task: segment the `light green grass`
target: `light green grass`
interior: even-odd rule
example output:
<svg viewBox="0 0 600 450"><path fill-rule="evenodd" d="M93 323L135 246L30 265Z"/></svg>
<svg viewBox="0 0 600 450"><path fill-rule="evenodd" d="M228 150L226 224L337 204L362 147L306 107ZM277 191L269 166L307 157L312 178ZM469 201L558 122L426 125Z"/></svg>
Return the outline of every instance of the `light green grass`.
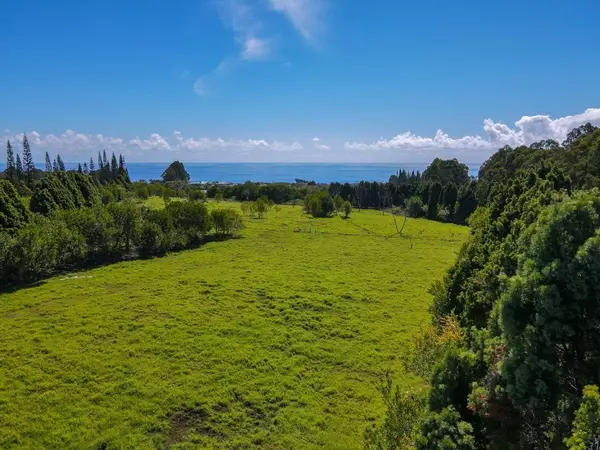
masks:
<svg viewBox="0 0 600 450"><path fill-rule="evenodd" d="M384 409L377 388L386 370L392 369L396 381L404 385L416 382L403 373L399 359L413 330L428 319L429 285L448 269L467 234L467 228L409 218L403 237L389 237L395 230L391 217L375 211L355 212L350 220L307 218L298 207L284 206L277 219L272 211L266 219L245 219L246 227L240 239L210 243L201 248L151 260L127 262L51 279L43 285L0 296L0 448L58 449L161 448L359 449L366 424L380 419ZM238 206L227 201L210 207Z"/></svg>

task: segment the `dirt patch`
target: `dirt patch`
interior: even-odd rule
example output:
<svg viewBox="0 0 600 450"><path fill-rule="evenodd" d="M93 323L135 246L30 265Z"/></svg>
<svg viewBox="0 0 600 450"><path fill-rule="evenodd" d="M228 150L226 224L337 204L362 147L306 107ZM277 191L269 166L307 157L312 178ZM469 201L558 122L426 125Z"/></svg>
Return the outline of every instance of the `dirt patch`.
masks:
<svg viewBox="0 0 600 450"><path fill-rule="evenodd" d="M212 428L209 415L203 408L197 407L180 410L170 415L169 419L171 426L167 438L166 449L178 443L186 441L190 432L192 432L218 439L226 438L226 436Z"/></svg>

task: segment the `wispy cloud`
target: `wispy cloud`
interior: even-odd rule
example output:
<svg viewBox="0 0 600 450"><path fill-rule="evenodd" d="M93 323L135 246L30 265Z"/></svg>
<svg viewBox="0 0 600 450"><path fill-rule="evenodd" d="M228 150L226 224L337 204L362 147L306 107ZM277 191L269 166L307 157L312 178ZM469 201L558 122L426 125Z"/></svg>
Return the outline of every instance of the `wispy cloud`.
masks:
<svg viewBox="0 0 600 450"><path fill-rule="evenodd" d="M247 37L244 43L244 49L242 53L242 58L246 60L261 60L269 57L271 53L272 45L270 40L253 37Z"/></svg>
<svg viewBox="0 0 600 450"><path fill-rule="evenodd" d="M314 137L312 140L315 147L316 148L322 150L329 150L331 147L322 143L319 137Z"/></svg>
<svg viewBox="0 0 600 450"><path fill-rule="evenodd" d="M319 38L323 30L323 15L325 11L325 5L323 0L269 0L272 9L285 15L292 24L298 31L309 43L314 44L318 43Z"/></svg>

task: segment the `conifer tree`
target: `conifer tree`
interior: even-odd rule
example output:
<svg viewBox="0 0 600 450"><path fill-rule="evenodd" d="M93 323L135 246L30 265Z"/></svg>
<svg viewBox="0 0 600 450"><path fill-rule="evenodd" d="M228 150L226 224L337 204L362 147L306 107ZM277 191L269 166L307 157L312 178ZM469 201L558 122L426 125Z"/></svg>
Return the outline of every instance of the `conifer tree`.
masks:
<svg viewBox="0 0 600 450"><path fill-rule="evenodd" d="M45 171L47 172L51 172L52 170L52 164L48 152L46 152L45 155Z"/></svg>
<svg viewBox="0 0 600 450"><path fill-rule="evenodd" d="M31 150L26 134L24 134L23 139L23 170L29 184L31 185L33 181L33 176L35 168L33 161Z"/></svg>
<svg viewBox="0 0 600 450"><path fill-rule="evenodd" d="M107 157L106 150L103 150L102 165L102 167L103 171L108 172L110 171L110 165Z"/></svg>
<svg viewBox="0 0 600 450"><path fill-rule="evenodd" d="M97 170L100 172L104 171L103 170L103 164L102 157L100 152L98 152L98 157Z"/></svg>
<svg viewBox="0 0 600 450"><path fill-rule="evenodd" d="M84 162L83 165L83 173L87 175L88 173L89 175L89 171L88 166L86 162Z"/></svg>
<svg viewBox="0 0 600 450"><path fill-rule="evenodd" d="M96 170L95 165L93 159L94 158L90 158L89 169L90 172L94 172Z"/></svg>
<svg viewBox="0 0 600 450"><path fill-rule="evenodd" d="M122 173L125 171L125 163L124 158L120 153L119 158L119 172Z"/></svg>
<svg viewBox="0 0 600 450"><path fill-rule="evenodd" d="M15 166L14 153L11 145L9 140L7 140L7 144L6 148L7 156L6 173L9 178L13 178L14 176Z"/></svg>
<svg viewBox="0 0 600 450"><path fill-rule="evenodd" d="M53 162L53 170L54 172L58 172L59 170L59 168L56 157Z"/></svg>
<svg viewBox="0 0 600 450"><path fill-rule="evenodd" d="M61 154L57 154L57 162L59 171L65 171L65 166L63 161L60 155Z"/></svg>
<svg viewBox="0 0 600 450"><path fill-rule="evenodd" d="M17 152L16 161L16 175L18 180L20 180L22 178L23 174L23 166L19 155Z"/></svg>
<svg viewBox="0 0 600 450"><path fill-rule="evenodd" d="M78 173L83 174L83 171L81 163L79 163L78 166Z"/></svg>
<svg viewBox="0 0 600 450"><path fill-rule="evenodd" d="M116 157L114 153L114 151L112 154L110 166L111 174L113 180L117 179L119 174L118 169L118 165Z"/></svg>

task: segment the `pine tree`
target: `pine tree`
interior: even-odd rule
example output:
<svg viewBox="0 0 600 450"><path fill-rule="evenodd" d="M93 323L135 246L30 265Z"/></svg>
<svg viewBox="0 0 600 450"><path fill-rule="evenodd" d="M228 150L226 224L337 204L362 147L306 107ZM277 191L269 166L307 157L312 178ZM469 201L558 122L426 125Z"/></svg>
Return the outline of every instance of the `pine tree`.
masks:
<svg viewBox="0 0 600 450"><path fill-rule="evenodd" d="M125 163L124 158L120 153L119 158L119 173L123 173L125 170Z"/></svg>
<svg viewBox="0 0 600 450"><path fill-rule="evenodd" d="M59 171L59 167L56 159L56 157L53 162L53 170L54 172L58 172Z"/></svg>
<svg viewBox="0 0 600 450"><path fill-rule="evenodd" d="M52 170L52 164L48 152L46 152L45 155L45 171L47 172L51 172Z"/></svg>
<svg viewBox="0 0 600 450"><path fill-rule="evenodd" d="M83 174L83 171L81 163L79 163L78 166L78 173Z"/></svg>
<svg viewBox="0 0 600 450"><path fill-rule="evenodd" d="M65 171L65 166L63 161L60 155L61 154L57 154L57 159L58 169L61 171Z"/></svg>
<svg viewBox="0 0 600 450"><path fill-rule="evenodd" d="M15 167L14 154L12 147L9 140L7 140L7 144L6 149L7 155L6 174L11 180L14 176Z"/></svg>
<svg viewBox="0 0 600 450"><path fill-rule="evenodd" d="M114 153L114 151L112 154L110 166L111 174L113 180L117 179L119 174L118 169L118 165L116 157Z"/></svg>
<svg viewBox="0 0 600 450"><path fill-rule="evenodd" d="M97 170L100 172L104 171L103 170L103 166L102 157L100 152L98 152L98 157Z"/></svg>
<svg viewBox="0 0 600 450"><path fill-rule="evenodd" d="M103 150L103 152L102 167L103 171L108 172L110 171L110 167L108 159L106 154L106 150Z"/></svg>
<svg viewBox="0 0 600 450"><path fill-rule="evenodd" d="M94 172L96 169L95 170L95 165L93 159L94 158L90 158L89 169L90 172Z"/></svg>
<svg viewBox="0 0 600 450"><path fill-rule="evenodd" d="M84 162L83 165L83 173L87 175L88 173L89 175L89 171L88 166L86 162Z"/></svg>
<svg viewBox="0 0 600 450"><path fill-rule="evenodd" d="M23 174L23 168L20 156L17 152L16 161L16 171L17 179L19 180L22 178Z"/></svg>
<svg viewBox="0 0 600 450"><path fill-rule="evenodd" d="M23 139L23 169L25 176L26 174L28 184L32 184L35 167L33 161L31 150L26 134L24 134Z"/></svg>

